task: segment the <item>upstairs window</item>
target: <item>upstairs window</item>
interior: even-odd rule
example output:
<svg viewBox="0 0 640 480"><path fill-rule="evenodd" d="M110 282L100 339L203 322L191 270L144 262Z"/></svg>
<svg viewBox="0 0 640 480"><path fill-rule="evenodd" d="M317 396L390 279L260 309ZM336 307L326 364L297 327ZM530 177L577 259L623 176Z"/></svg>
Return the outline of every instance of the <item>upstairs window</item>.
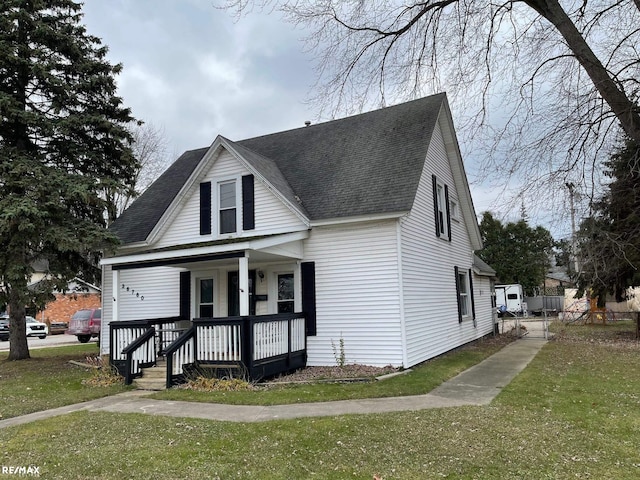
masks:
<svg viewBox="0 0 640 480"><path fill-rule="evenodd" d="M438 228L441 233L446 233L446 202L445 197L444 186L438 183L436 187L437 193L437 216Z"/></svg>
<svg viewBox="0 0 640 480"><path fill-rule="evenodd" d="M237 231L237 209L236 186L236 180L219 183L219 200L218 204L219 208L219 234L234 233Z"/></svg>
<svg viewBox="0 0 640 480"><path fill-rule="evenodd" d="M436 236L447 239L451 242L451 213L449 197L449 190L447 185L443 183L434 175L432 177L433 195L435 222L435 228Z"/></svg>

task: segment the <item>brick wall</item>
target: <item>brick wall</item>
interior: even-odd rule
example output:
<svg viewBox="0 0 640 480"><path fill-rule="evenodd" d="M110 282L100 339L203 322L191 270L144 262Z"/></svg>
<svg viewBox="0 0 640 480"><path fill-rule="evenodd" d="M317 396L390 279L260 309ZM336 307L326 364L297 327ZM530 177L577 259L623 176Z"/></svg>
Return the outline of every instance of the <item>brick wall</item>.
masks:
<svg viewBox="0 0 640 480"><path fill-rule="evenodd" d="M78 310L86 308L101 308L101 297L99 293L78 293L76 294L55 294L56 300L46 305L45 309L37 313L35 317L38 321L42 321L48 324L53 321L61 321L68 322L73 314Z"/></svg>

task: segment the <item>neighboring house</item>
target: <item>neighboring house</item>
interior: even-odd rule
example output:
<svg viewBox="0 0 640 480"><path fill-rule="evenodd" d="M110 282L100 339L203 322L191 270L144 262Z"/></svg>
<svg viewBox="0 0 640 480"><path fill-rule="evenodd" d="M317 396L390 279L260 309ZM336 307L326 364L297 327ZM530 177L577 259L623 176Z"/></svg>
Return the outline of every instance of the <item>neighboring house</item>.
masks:
<svg viewBox="0 0 640 480"><path fill-rule="evenodd" d="M34 315L36 319L49 325L53 322L64 322L68 323L72 315L78 310L82 309L101 308L101 292L100 288L78 278L75 278L68 283L65 292L54 292L55 300L46 304L45 308Z"/></svg>
<svg viewBox="0 0 640 480"><path fill-rule="evenodd" d="M564 291L564 288L571 288L575 287L575 283L571 278L564 267L553 266L546 273L544 281L544 290L545 294L563 295Z"/></svg>
<svg viewBox="0 0 640 480"><path fill-rule="evenodd" d="M101 292L100 288L77 277L68 282L67 286L64 292L53 292L55 299L47 304L43 310L37 311L32 308L27 308L27 314L35 317L36 319L49 325L53 322L68 322L73 314L78 310L85 308L100 308L101 304ZM48 262L45 260L37 260L32 263L33 272L27 288L34 289L38 288L38 284L46 279L50 275ZM7 306L1 305L0 311L4 311Z"/></svg>
<svg viewBox="0 0 640 480"><path fill-rule="evenodd" d="M149 340L128 321L177 316L183 320L166 329L156 322L157 332L187 326L192 318L230 317L228 327L239 318L295 318L287 312L303 312L302 322L289 325L289 344L297 331L304 333L300 349L306 347L307 365L335 365L341 353L347 362L374 365L411 366L493 332L492 284L493 270L474 256L482 243L446 95L439 94L381 110L237 142L218 136L210 147L185 152L110 228L123 242L116 254L103 259L103 312L101 352L118 356L131 339L140 338L137 346ZM182 352L195 362L204 355L213 362L217 357L209 352L221 343L235 342L194 321L203 333L194 334L189 351ZM277 335L267 327L254 331L254 344L243 344L255 352ZM132 325L126 341L113 334L122 325ZM141 364L155 362L155 358L140 360ZM119 345L109 346L114 337Z"/></svg>

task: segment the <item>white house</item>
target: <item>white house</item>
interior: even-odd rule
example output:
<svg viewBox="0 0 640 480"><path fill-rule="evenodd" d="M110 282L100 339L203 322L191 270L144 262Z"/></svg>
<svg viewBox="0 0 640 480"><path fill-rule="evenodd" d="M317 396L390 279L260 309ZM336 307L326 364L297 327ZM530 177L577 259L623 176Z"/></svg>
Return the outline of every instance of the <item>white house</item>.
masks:
<svg viewBox="0 0 640 480"><path fill-rule="evenodd" d="M494 331L491 279L495 272L473 255L483 245L445 93L437 95L354 116L237 142L218 136L210 147L185 152L110 228L123 242L116 254L103 260L103 313L101 351L117 357L124 346L146 332L145 328L131 331L124 337L114 336L114 328L124 324L137 328L154 323L146 320L173 316L172 323L156 321L156 330L173 334L195 318L228 320L289 318L289 328L265 324L252 330L252 340L233 340L249 331L216 332L201 325L181 357L172 359L176 372L182 371L177 363L239 359L231 349L269 350L276 331L306 355L307 365L335 365L340 344L347 362L409 367ZM152 333L135 345L150 345ZM225 353L210 353L224 344ZM145 357L139 364L149 364L156 360ZM284 354L276 348L270 357Z"/></svg>

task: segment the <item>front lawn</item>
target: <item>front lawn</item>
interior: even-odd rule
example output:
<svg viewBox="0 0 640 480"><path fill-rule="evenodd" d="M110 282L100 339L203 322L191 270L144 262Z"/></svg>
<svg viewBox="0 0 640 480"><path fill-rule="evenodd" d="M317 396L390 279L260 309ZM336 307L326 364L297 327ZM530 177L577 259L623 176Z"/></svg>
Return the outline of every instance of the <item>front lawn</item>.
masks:
<svg viewBox="0 0 640 480"><path fill-rule="evenodd" d="M7 361L8 353L0 353L0 419L12 417L94 399L124 391L124 384L110 387L88 387L81 383L93 374L90 370L69 364L69 360L84 361L86 356L99 354L96 344L88 344L31 350L31 359L19 361Z"/></svg>
<svg viewBox="0 0 640 480"><path fill-rule="evenodd" d="M640 476L640 347L636 341L610 328L570 327L546 345L524 371L509 384L489 407L460 407L382 414L352 415L246 424L160 417L136 414L77 413L0 431L0 465L36 465L45 479L242 479L249 478L272 479L436 479L566 479L585 478L633 480Z"/></svg>

